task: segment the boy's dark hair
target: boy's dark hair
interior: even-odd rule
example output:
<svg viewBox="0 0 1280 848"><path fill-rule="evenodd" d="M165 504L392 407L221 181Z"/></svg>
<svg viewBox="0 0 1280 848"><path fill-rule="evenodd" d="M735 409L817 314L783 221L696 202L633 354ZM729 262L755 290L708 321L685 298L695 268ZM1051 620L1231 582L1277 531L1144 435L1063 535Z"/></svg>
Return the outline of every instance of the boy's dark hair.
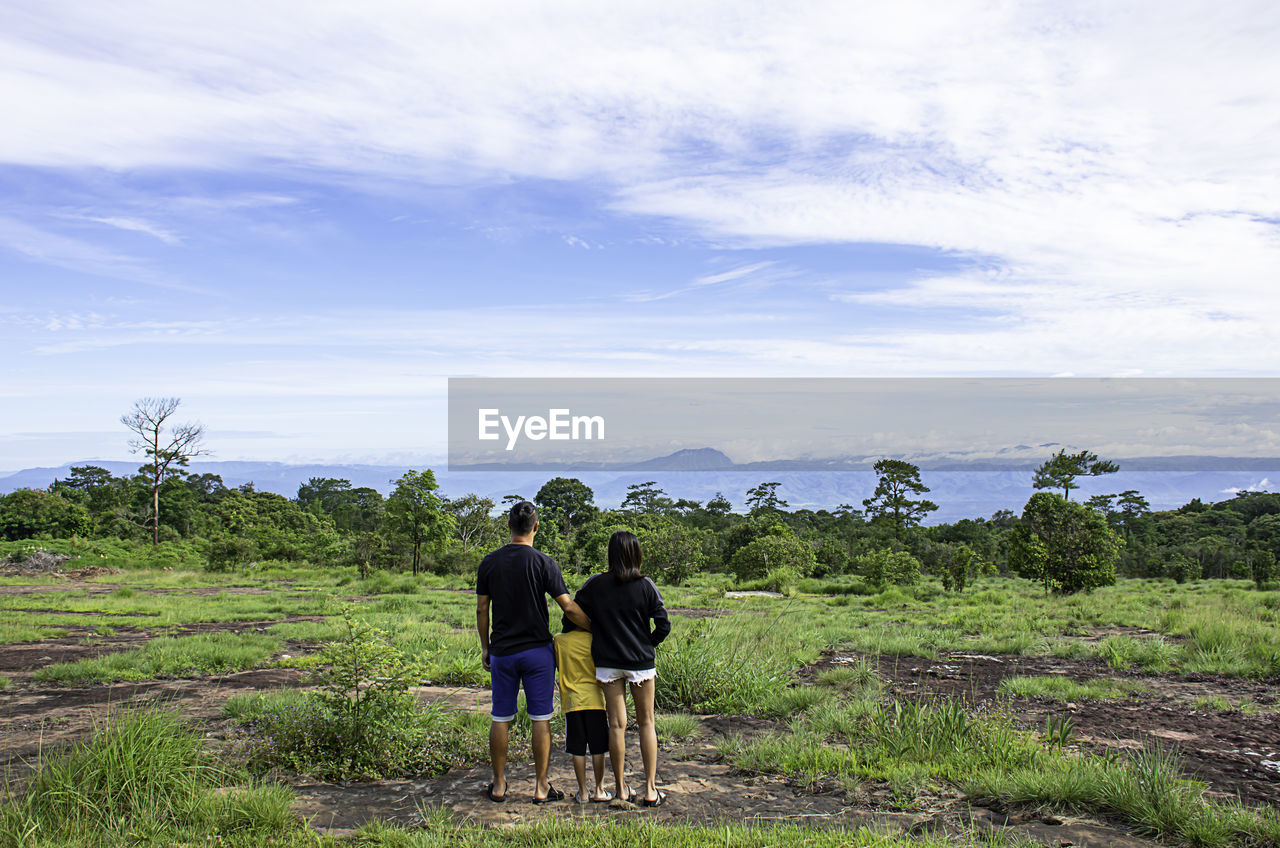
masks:
<svg viewBox="0 0 1280 848"><path fill-rule="evenodd" d="M521 501L511 508L508 521L509 529L513 535L524 537L531 533L538 522L538 515L536 507L531 502Z"/></svg>
<svg viewBox="0 0 1280 848"><path fill-rule="evenodd" d="M628 531L617 531L610 537L608 549L608 570L619 582L627 582L641 577L642 553L637 537Z"/></svg>

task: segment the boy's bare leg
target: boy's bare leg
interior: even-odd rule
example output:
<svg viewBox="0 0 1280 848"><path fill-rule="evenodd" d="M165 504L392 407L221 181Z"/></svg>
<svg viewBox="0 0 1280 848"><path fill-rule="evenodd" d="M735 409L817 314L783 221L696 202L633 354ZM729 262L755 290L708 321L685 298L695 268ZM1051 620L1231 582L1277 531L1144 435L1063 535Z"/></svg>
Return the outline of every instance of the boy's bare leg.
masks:
<svg viewBox="0 0 1280 848"><path fill-rule="evenodd" d="M592 758L592 765L595 782L594 792L592 796L592 800L599 801L605 801L610 800L612 796L609 795L604 788L605 766L605 758L603 754L595 754Z"/></svg>
<svg viewBox="0 0 1280 848"><path fill-rule="evenodd" d="M630 688L635 705L637 722L639 730L641 753L646 784L643 799L650 801L656 800L659 796L656 786L656 774L658 749L654 709L656 687L654 680L650 679L637 684L632 684Z"/></svg>
<svg viewBox="0 0 1280 848"><path fill-rule="evenodd" d="M625 733L627 721L624 681L616 680L601 684L605 697L609 731L610 758L615 780L615 798L629 801L629 795L625 787Z"/></svg>
<svg viewBox="0 0 1280 848"><path fill-rule="evenodd" d="M498 797L505 797L507 789L505 770L508 754L510 722L503 722L493 721L490 728L489 741L490 752L493 775L493 794Z"/></svg>
<svg viewBox="0 0 1280 848"><path fill-rule="evenodd" d="M574 800L580 803L587 803L590 799L587 793L586 784L586 756L573 755L572 759L576 780L577 778L578 789L574 796Z"/></svg>

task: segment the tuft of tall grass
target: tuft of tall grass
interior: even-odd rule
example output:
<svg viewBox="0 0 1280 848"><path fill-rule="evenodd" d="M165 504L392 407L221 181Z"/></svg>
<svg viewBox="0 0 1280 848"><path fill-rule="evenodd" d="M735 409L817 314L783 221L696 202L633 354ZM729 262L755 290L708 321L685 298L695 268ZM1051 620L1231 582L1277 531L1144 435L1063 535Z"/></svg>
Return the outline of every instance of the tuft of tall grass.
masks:
<svg viewBox="0 0 1280 848"><path fill-rule="evenodd" d="M674 634L662 645L657 654L658 679L657 702L661 709L710 713L752 711L787 687L794 666L776 634L768 632L768 624L736 620L702 619Z"/></svg>
<svg viewBox="0 0 1280 848"><path fill-rule="evenodd" d="M185 725L178 714L151 707L124 713L113 713L96 725L90 738L47 760L31 778L22 793L0 807L0 846L53 845L91 846L205 844L229 837L229 844L286 844L303 835L304 828L291 811L293 796L288 787L261 785L221 788L234 777L204 747L202 735Z"/></svg>
<svg viewBox="0 0 1280 848"><path fill-rule="evenodd" d="M1149 687L1137 681L1109 679L1101 679L1079 682L1060 675L1010 677L1001 681L998 690L1000 694L1022 697L1043 697L1065 702L1083 700L1118 700L1149 692Z"/></svg>
<svg viewBox="0 0 1280 848"><path fill-rule="evenodd" d="M679 741L687 740L696 734L700 726L698 718L688 713L660 713L655 716L655 725L659 739L667 739Z"/></svg>

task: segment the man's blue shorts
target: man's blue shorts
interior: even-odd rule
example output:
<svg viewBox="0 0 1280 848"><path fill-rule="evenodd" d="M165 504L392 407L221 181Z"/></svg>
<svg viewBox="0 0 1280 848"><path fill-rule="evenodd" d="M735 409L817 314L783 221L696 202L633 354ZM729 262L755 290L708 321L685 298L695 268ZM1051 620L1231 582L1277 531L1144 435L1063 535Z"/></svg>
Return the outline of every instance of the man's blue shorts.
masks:
<svg viewBox="0 0 1280 848"><path fill-rule="evenodd" d="M548 644L506 656L490 656L490 664L492 688L492 721L512 721L517 713L517 696L522 683L524 688L528 715L531 720L549 720L554 715L553 696L555 681L555 659L552 645Z"/></svg>

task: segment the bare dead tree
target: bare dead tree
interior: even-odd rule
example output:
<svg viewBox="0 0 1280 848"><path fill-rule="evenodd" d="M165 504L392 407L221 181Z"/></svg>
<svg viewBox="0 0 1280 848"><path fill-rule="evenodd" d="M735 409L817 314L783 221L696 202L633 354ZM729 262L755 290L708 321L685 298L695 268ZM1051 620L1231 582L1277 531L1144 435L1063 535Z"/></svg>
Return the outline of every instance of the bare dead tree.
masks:
<svg viewBox="0 0 1280 848"><path fill-rule="evenodd" d="M175 473L176 469L187 465L190 459L209 452L199 446L204 434L203 427L199 422L174 425L167 432L164 425L181 403L180 398L155 398L147 397L135 402L133 409L119 420L137 436L128 443L132 452L145 454L149 462L138 470L148 477L152 493L152 512L150 519L154 545L159 543L159 493L162 483Z"/></svg>

